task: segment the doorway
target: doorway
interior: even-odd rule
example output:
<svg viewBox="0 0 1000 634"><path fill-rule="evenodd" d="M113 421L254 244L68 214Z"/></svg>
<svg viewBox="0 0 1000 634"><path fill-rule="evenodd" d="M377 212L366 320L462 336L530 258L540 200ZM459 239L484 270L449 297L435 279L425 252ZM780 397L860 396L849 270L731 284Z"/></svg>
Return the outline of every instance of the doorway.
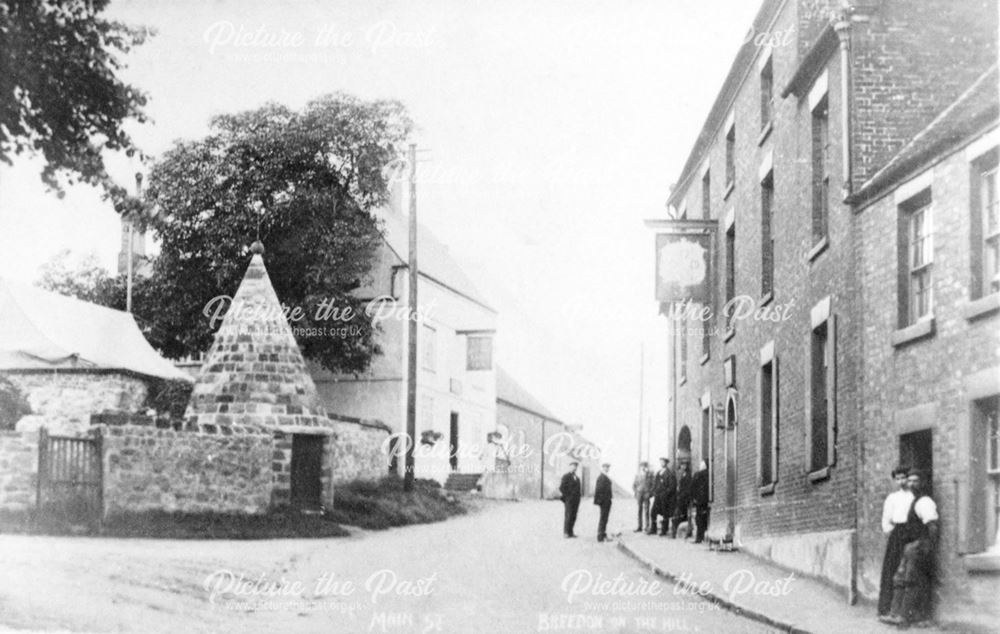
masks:
<svg viewBox="0 0 1000 634"><path fill-rule="evenodd" d="M738 427L736 399L734 394L730 394L726 404L725 449L725 466L727 534L727 539L733 539L735 532L737 496L737 431Z"/></svg>
<svg viewBox="0 0 1000 634"><path fill-rule="evenodd" d="M926 487L928 494L932 494L933 470L932 430L930 428L899 435L899 450L900 464L925 471L927 475Z"/></svg>
<svg viewBox="0 0 1000 634"><path fill-rule="evenodd" d="M324 436L312 434L293 434L292 441L291 470L291 488L290 497L292 506L297 508L311 510L321 508L322 486L321 479Z"/></svg>
<svg viewBox="0 0 1000 634"><path fill-rule="evenodd" d="M457 412L451 412L450 417L449 446L449 462L451 471L457 471L459 462L458 457L459 435L459 416Z"/></svg>

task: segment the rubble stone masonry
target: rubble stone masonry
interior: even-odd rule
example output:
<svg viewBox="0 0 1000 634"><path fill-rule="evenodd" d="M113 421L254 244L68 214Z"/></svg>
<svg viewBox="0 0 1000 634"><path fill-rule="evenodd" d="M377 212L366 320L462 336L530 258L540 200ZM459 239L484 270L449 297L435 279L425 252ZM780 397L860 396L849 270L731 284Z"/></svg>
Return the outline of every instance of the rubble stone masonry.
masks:
<svg viewBox="0 0 1000 634"><path fill-rule="evenodd" d="M332 419L335 438L331 448L332 476L334 487L339 484L357 480L376 480L388 475L389 458L384 446L389 434L389 428L379 423Z"/></svg>
<svg viewBox="0 0 1000 634"><path fill-rule="evenodd" d="M24 511L33 508L36 502L36 497L38 458L38 435L34 433L27 433L5 430L0 430L0 511Z"/></svg>
<svg viewBox="0 0 1000 634"><path fill-rule="evenodd" d="M271 502L272 476L271 466L274 441L271 434L211 434L128 425L103 427L105 514L127 511L163 510L170 512L207 512L260 513L267 510Z"/></svg>

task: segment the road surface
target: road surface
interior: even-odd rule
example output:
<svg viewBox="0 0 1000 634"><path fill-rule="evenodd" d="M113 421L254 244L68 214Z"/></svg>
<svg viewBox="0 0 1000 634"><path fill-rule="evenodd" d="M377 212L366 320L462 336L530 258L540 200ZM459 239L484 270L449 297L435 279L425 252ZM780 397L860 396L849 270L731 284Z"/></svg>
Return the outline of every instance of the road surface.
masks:
<svg viewBox="0 0 1000 634"><path fill-rule="evenodd" d="M0 536L0 625L13 630L92 632L326 632L766 632L768 628L727 612L650 574L612 545L596 543L596 507L584 499L577 527L578 539L564 539L561 534L562 505L557 502L488 502L480 512L441 523L377 532L360 531L348 538L315 540L224 541L132 540L78 537ZM610 530L632 530L633 501L624 499L614 506Z"/></svg>

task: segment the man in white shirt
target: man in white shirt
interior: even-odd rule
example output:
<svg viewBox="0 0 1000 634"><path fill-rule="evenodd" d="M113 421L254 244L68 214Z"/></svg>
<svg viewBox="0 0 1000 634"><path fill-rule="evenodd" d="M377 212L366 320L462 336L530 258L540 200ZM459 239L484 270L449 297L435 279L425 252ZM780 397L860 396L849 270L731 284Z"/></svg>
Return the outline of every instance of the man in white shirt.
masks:
<svg viewBox="0 0 1000 634"><path fill-rule="evenodd" d="M927 474L919 470L911 469L908 475L908 487L913 493L915 498L910 510L907 522L903 527L905 544L900 565L894 577L894 586L892 610L887 622L904 627L911 625L923 626L930 623L932 578L934 567L934 554L939 534L939 519L936 503L926 492L929 482Z"/></svg>
<svg viewBox="0 0 1000 634"><path fill-rule="evenodd" d="M893 585L893 577L899 565L902 555L904 543L903 538L904 530L896 528L905 525L914 497L907 487L907 467L898 466L892 470L891 474L897 489L888 495L884 501L881 525L883 531L888 537L881 573L880 590L878 604L878 616L882 618L888 616L892 607Z"/></svg>

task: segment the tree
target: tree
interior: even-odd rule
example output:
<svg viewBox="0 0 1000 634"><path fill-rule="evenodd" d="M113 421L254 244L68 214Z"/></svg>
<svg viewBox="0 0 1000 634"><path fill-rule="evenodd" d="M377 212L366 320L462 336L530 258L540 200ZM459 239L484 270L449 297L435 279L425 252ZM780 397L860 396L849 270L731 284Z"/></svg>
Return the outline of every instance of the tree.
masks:
<svg viewBox="0 0 1000 634"><path fill-rule="evenodd" d="M122 310L125 304L124 288L122 280L112 276L101 266L97 258L93 253L75 262L71 261L72 255L68 249L64 249L50 258L42 267L42 273L36 285L44 289L90 302Z"/></svg>
<svg viewBox="0 0 1000 634"><path fill-rule="evenodd" d="M366 102L342 93L313 100L300 112L272 103L255 110L213 118L209 135L203 139L176 143L152 168L139 226L151 229L161 245L150 278L136 282L135 309L153 344L168 356L175 358L206 351L214 334L204 313L207 303L219 295L233 296L249 263L251 242L258 236L266 247L265 260L272 283L283 304L303 310L304 317L292 325L299 328L354 327L348 335L298 336L303 353L333 371L362 371L378 348L373 338L374 328L352 291L369 279L371 263L381 236L372 209L388 201L388 181L383 169L397 158L412 125L402 105L394 101ZM324 301L341 311L350 307L356 315L347 323L316 319L315 310Z"/></svg>
<svg viewBox="0 0 1000 634"><path fill-rule="evenodd" d="M123 129L122 123L130 118L143 123L146 95L116 77L123 65L117 54L124 54L144 42L149 32L99 17L109 0L0 0L0 160L11 165L13 156L25 153L40 154L46 161L41 176L48 188L62 194L63 186L78 181L102 187L106 195L118 202L126 197L124 189L114 183L106 172L102 150L125 151L130 155L137 151L132 139Z"/></svg>

